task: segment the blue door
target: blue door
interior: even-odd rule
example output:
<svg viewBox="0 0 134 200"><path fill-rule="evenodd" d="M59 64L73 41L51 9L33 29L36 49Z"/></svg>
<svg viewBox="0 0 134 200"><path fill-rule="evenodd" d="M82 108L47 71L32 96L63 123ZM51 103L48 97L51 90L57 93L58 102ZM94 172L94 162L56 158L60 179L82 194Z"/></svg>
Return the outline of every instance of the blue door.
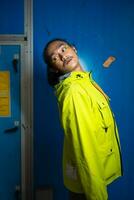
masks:
<svg viewBox="0 0 134 200"><path fill-rule="evenodd" d="M0 45L0 200L14 200L18 199L18 195L17 191L20 186L21 182L21 141L20 122L21 118L20 111L21 110L20 103L20 45Z"/></svg>

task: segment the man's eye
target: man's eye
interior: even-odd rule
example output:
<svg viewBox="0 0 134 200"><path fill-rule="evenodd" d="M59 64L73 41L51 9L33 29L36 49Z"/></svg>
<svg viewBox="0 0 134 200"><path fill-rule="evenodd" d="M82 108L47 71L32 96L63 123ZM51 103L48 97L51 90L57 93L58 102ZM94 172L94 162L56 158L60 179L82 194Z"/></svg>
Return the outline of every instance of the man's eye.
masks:
<svg viewBox="0 0 134 200"><path fill-rule="evenodd" d="M67 46L65 46L62 48L62 52L65 52L67 48Z"/></svg>

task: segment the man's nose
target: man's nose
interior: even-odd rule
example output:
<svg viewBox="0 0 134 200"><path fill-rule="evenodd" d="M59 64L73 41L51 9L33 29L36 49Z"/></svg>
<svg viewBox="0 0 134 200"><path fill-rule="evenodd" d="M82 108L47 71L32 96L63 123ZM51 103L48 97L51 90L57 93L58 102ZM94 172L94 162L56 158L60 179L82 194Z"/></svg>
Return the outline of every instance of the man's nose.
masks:
<svg viewBox="0 0 134 200"><path fill-rule="evenodd" d="M59 54L60 59L63 61L67 60L65 59L68 57L62 54Z"/></svg>

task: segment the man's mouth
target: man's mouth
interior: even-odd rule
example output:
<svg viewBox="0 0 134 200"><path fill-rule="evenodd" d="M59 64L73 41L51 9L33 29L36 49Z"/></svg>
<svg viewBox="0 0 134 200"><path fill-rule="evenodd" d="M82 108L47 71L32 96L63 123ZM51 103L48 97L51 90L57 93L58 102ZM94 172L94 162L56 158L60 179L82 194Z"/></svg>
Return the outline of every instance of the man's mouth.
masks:
<svg viewBox="0 0 134 200"><path fill-rule="evenodd" d="M64 67L66 65L71 61L73 57L71 56L70 56L66 58L64 62Z"/></svg>

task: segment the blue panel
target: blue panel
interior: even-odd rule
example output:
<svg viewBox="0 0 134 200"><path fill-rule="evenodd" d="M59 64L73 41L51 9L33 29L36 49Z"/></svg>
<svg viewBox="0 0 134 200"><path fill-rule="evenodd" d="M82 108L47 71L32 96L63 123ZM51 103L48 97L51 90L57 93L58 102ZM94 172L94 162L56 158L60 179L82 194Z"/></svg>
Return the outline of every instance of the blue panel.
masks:
<svg viewBox="0 0 134 200"><path fill-rule="evenodd" d="M24 0L13 0L15 1L7 0L1 0L0 3L0 34L23 34L24 32Z"/></svg>
<svg viewBox="0 0 134 200"><path fill-rule="evenodd" d="M134 1L128 0L109 1L103 0L102 1L96 0L92 1L88 0L71 1L73 0L64 1L60 0L55 1L44 0L34 1L34 42L35 46L34 53L35 92L35 133L35 180L36 186L49 184L53 186L55 191L54 200L67 200L68 198L67 190L63 187L62 178L62 155L63 133L60 125L57 104L52 90L48 85L46 79L46 67L43 62L42 53L44 46L48 41L54 38L63 38L75 44L77 48L81 63L86 70L92 70L94 78L104 90L111 97L111 105L115 114L119 129L120 137L121 141L124 167L124 176L120 179L112 184L108 187L109 193L109 200L122 199L120 200L133 199L134 193L134 176L132 175L134 166L134 161L133 157L134 151L133 145L134 137L134 129L133 125L134 113L134 108L133 104L134 92L133 76L134 72L133 62L134 32L134 28L133 24L134 20ZM102 65L106 58L111 55L116 57L116 61L106 70Z"/></svg>
<svg viewBox="0 0 134 200"><path fill-rule="evenodd" d="M15 127L14 121L15 122L16 121L20 122L20 63L19 61L17 66L18 70L17 72L14 70L12 62L15 54L19 55L20 57L20 46L18 45L0 45L0 71L9 71L10 73L10 81L11 111L11 115L7 117L0 117L0 171L0 199L5 200L9 199L11 200L15 200L15 189L16 185L20 185L21 183L21 140L20 127L15 131L6 133L5 130Z"/></svg>

